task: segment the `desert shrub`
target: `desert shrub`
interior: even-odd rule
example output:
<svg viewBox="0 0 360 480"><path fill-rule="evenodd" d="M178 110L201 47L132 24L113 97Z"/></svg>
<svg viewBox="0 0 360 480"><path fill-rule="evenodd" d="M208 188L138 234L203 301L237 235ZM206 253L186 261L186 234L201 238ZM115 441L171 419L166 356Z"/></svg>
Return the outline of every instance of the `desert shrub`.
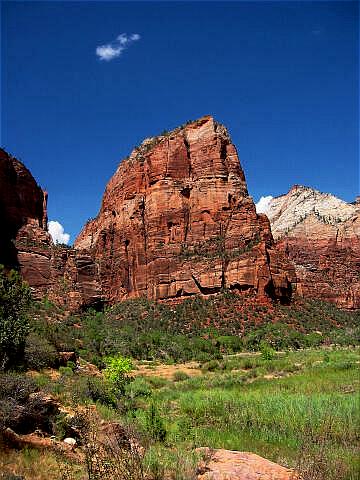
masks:
<svg viewBox="0 0 360 480"><path fill-rule="evenodd" d="M21 404L26 402L30 394L38 390L36 383L33 379L23 374L11 373L2 373L0 376L0 400L10 398L17 402L21 403Z"/></svg>
<svg viewBox="0 0 360 480"><path fill-rule="evenodd" d="M151 389L148 383L145 379L139 377L134 379L131 383L128 383L125 387L125 395L128 397L133 397L131 398L140 397L147 397L151 396Z"/></svg>
<svg viewBox="0 0 360 480"><path fill-rule="evenodd" d="M8 472L10 473L4 472L0 478L2 480L25 480L25 477L12 473Z"/></svg>
<svg viewBox="0 0 360 480"><path fill-rule="evenodd" d="M66 377L70 377L73 376L73 371L70 367L60 366L59 368L59 372L62 376Z"/></svg>
<svg viewBox="0 0 360 480"><path fill-rule="evenodd" d="M146 431L149 436L154 440L160 442L164 442L167 434L164 422L157 408L152 401L149 408L146 412Z"/></svg>
<svg viewBox="0 0 360 480"><path fill-rule="evenodd" d="M211 360L203 365L202 366L202 371L206 372L209 371L214 371L220 368L220 365L218 361L216 360Z"/></svg>
<svg viewBox="0 0 360 480"><path fill-rule="evenodd" d="M79 428L80 437L80 442L83 446L83 450L85 457L86 480L144 480L143 461L144 450L141 445L137 433L128 427L119 424L113 423L108 430L100 428L100 419L95 416L93 412L89 411L81 414L83 419ZM71 476L70 479L75 478Z"/></svg>
<svg viewBox="0 0 360 480"><path fill-rule="evenodd" d="M90 399L91 401L95 402L99 402L104 405L112 407L116 407L116 399L109 386L107 382L105 382L103 378L91 377L80 377L76 384L75 401L86 402Z"/></svg>
<svg viewBox="0 0 360 480"><path fill-rule="evenodd" d="M58 356L56 349L44 338L42 338L34 332L30 332L30 333L26 339L24 353L24 358L25 364L27 368L36 370L40 370L47 367L55 367Z"/></svg>
<svg viewBox="0 0 360 480"><path fill-rule="evenodd" d="M173 376L173 380L176 382L182 381L186 380L190 378L188 374L186 372L180 371L176 371Z"/></svg>
<svg viewBox="0 0 360 480"><path fill-rule="evenodd" d="M225 353L229 354L241 351L243 347L242 339L238 336L221 336L216 339L216 344L220 349L223 353Z"/></svg>
<svg viewBox="0 0 360 480"><path fill-rule="evenodd" d="M30 289L27 284L23 282L19 274L13 270L6 274L3 266L0 264L0 370L5 370L17 364L23 357L26 338L29 332L29 324L27 316L27 311L31 302L31 296Z"/></svg>
<svg viewBox="0 0 360 480"><path fill-rule="evenodd" d="M266 342L262 342L260 343L260 347L261 355L262 359L267 360L271 360L275 358L276 353L274 349L268 344Z"/></svg>
<svg viewBox="0 0 360 480"><path fill-rule="evenodd" d="M165 378L157 376L152 376L148 378L148 380L149 384L155 389L160 389L168 385L169 381Z"/></svg>

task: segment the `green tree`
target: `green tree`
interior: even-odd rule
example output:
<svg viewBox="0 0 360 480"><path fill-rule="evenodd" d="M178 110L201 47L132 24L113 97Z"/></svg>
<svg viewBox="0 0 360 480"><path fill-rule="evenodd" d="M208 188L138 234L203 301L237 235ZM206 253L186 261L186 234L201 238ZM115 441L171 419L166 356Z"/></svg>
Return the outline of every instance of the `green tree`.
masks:
<svg viewBox="0 0 360 480"><path fill-rule="evenodd" d="M114 357L106 357L104 360L106 367L104 370L104 375L109 384L112 391L118 397L124 395L125 391L125 386L131 381L131 377L129 375L133 367L131 359L125 357L118 355Z"/></svg>
<svg viewBox="0 0 360 480"><path fill-rule="evenodd" d="M29 332L29 323L27 315L27 311L31 301L31 294L29 286L24 282L21 277L16 271L12 270L8 273L6 273L3 265L0 265L0 370L6 370L13 366L22 359L24 352L26 338Z"/></svg>

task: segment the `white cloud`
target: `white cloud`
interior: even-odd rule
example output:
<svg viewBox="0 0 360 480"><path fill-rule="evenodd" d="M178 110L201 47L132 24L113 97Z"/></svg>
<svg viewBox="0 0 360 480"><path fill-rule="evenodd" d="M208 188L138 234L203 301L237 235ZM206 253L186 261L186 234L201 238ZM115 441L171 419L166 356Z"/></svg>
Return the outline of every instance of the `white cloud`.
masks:
<svg viewBox="0 0 360 480"><path fill-rule="evenodd" d="M141 36L136 33L129 35L123 33L118 35L115 41L111 42L107 44L101 45L96 48L96 55L101 59L99 60L109 61L120 56L124 50L128 48L129 45L136 41L140 40Z"/></svg>
<svg viewBox="0 0 360 480"><path fill-rule="evenodd" d="M68 244L68 243L70 239L70 235L69 234L64 232L64 227L57 221L49 221L48 224L48 230L51 236L53 241L55 244L59 243Z"/></svg>
<svg viewBox="0 0 360 480"><path fill-rule="evenodd" d="M257 214L258 213L266 213L266 212L268 209L270 201L273 199L273 196L269 195L270 196L262 196L259 201L255 204Z"/></svg>

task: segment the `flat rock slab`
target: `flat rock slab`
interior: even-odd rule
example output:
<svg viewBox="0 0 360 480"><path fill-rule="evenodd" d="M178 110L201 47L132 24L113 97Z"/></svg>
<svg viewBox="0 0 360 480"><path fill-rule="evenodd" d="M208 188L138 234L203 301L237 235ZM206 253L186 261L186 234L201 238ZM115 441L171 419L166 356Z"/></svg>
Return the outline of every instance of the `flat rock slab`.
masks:
<svg viewBox="0 0 360 480"><path fill-rule="evenodd" d="M198 480L295 480L297 477L294 471L286 468L252 453L226 450L222 449L216 450L204 449L210 455L210 461L204 463L203 468L199 467L201 472L198 476Z"/></svg>

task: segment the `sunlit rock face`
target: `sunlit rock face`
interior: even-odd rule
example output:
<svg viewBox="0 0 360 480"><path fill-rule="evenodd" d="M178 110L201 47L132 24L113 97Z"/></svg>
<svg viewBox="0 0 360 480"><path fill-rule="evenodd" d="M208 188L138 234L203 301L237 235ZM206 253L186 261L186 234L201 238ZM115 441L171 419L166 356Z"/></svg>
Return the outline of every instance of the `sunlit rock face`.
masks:
<svg viewBox="0 0 360 480"><path fill-rule="evenodd" d="M248 193L245 179L236 150L226 129L209 115L158 137L147 139L122 162L106 187L100 211L95 219L87 223L75 243L76 250L88 249L93 256L99 269L103 293L110 302L143 295L156 300L165 300L199 294L207 295L219 292L223 288L230 288L239 292L256 294L260 298L278 298L287 303L291 296L291 283L295 280L293 268L283 253L275 249L268 219L265 215L257 215L253 201Z"/></svg>
<svg viewBox="0 0 360 480"><path fill-rule="evenodd" d="M359 201L352 203L345 202L329 194L322 193L312 188L296 185L285 195L272 199L269 204L266 212L271 224L273 234L279 248L288 255L295 265L297 278L297 290L299 294L307 297L320 299L336 303L340 308L355 309L360 308L360 205Z"/></svg>
<svg viewBox="0 0 360 480"><path fill-rule="evenodd" d="M78 252L73 249L54 245L47 229L47 194L37 184L30 172L21 162L0 148L0 220L1 224L0 247L0 261L7 269L14 268L19 270L24 278L29 284L36 299L47 296L55 302L72 310L76 310L86 305L94 305L100 302L102 297L97 277L97 269L90 255L86 251Z"/></svg>

